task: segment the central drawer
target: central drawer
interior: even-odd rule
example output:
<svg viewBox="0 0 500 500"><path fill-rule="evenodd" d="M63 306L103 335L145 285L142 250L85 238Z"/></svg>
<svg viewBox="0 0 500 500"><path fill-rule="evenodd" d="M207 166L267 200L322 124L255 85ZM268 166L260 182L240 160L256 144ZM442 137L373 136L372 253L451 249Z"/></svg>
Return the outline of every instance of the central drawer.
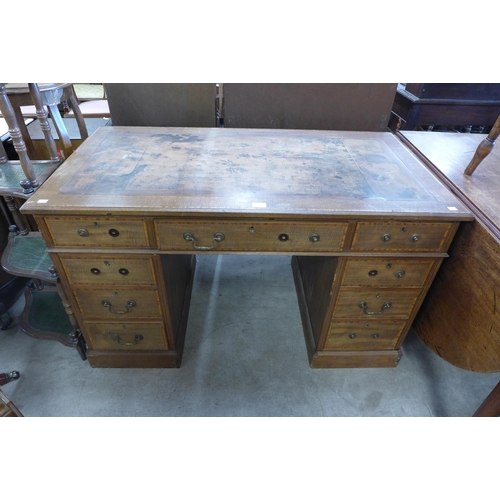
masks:
<svg viewBox="0 0 500 500"><path fill-rule="evenodd" d="M155 220L155 226L160 249L174 251L250 251L273 252L329 252L342 250L348 223L319 223L285 222L271 221L267 222L199 221L187 221Z"/></svg>
<svg viewBox="0 0 500 500"><path fill-rule="evenodd" d="M157 318L161 317L161 311L158 293L156 290L118 289L109 290L91 289L79 289L74 292L77 301L81 311L85 319L95 318L98 319L116 320L140 318Z"/></svg>

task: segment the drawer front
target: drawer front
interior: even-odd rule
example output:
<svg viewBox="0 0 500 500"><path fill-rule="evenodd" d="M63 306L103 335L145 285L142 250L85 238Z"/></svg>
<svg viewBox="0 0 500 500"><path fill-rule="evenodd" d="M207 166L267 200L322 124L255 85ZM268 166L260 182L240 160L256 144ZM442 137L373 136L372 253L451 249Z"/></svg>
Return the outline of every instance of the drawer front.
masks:
<svg viewBox="0 0 500 500"><path fill-rule="evenodd" d="M146 285L155 283L153 263L153 259L146 257L122 257L114 255L102 256L94 256L86 254L68 254L64 255L60 255L63 267L70 282L75 285L100 284L138 285L142 284Z"/></svg>
<svg viewBox="0 0 500 500"><path fill-rule="evenodd" d="M152 350L168 350L168 346L165 333L164 328L162 323L84 323L85 328L95 349L100 350L125 350L129 351Z"/></svg>
<svg viewBox="0 0 500 500"><path fill-rule="evenodd" d="M428 259L348 259L342 282L343 286L373 286L422 287L426 280L435 261Z"/></svg>
<svg viewBox="0 0 500 500"><path fill-rule="evenodd" d="M148 240L145 220L133 218L128 219L110 218L80 218L46 217L45 221L56 246L106 247L147 248L150 246Z"/></svg>
<svg viewBox="0 0 500 500"><path fill-rule="evenodd" d="M81 289L74 292L81 311L83 315L86 319L95 318L111 320L142 318L154 318L161 317L161 313L159 299L157 291L153 290L103 290L95 289L83 290Z"/></svg>
<svg viewBox="0 0 500 500"><path fill-rule="evenodd" d="M205 222L193 221L168 221L156 220L155 225L160 249L175 251L251 251L274 252L311 252L338 251L342 250L348 223L320 223L250 222L223 222L209 221Z"/></svg>
<svg viewBox="0 0 500 500"><path fill-rule="evenodd" d="M393 318L408 318L422 289L360 289L347 287L340 289L335 306L333 316L335 318L351 318L355 319L378 318L382 319Z"/></svg>
<svg viewBox="0 0 500 500"><path fill-rule="evenodd" d="M325 349L340 350L379 350L394 349L400 336L406 325L406 321L400 322L386 322L378 321L352 322L332 322L327 340L325 345Z"/></svg>
<svg viewBox="0 0 500 500"><path fill-rule="evenodd" d="M446 251L449 232L455 229L456 224L452 223L382 223L358 222L352 245L352 250L363 251L437 251Z"/></svg>

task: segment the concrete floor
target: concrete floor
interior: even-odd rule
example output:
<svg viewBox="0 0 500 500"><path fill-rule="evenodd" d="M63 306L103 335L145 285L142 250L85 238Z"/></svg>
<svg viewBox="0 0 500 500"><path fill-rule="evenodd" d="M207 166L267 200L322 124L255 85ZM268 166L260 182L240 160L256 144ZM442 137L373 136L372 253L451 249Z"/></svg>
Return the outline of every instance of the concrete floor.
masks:
<svg viewBox="0 0 500 500"><path fill-rule="evenodd" d="M21 378L1 388L26 417L57 416L131 416L256 416L377 417L471 416L498 381L500 375L473 373L455 367L433 354L412 331L404 343L402 360L395 369L311 369L308 363L289 257L201 255L198 260L182 367L178 369L96 369L80 359L76 351L57 342L30 338L17 328L15 319L12 327L0 333L0 372L21 371ZM10 310L14 319L24 307L21 300Z"/></svg>

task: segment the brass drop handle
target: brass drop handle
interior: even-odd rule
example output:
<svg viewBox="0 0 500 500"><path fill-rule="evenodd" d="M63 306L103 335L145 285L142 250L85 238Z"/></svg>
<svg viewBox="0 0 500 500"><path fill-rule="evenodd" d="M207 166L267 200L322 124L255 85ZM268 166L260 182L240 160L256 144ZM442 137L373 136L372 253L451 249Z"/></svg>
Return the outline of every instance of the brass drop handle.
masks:
<svg viewBox="0 0 500 500"><path fill-rule="evenodd" d="M225 235L220 232L215 233L213 239L214 244L211 246L202 246L196 245L194 235L190 232L185 232L183 236L184 239L189 242L192 242L192 247L196 250L204 251L208 251L212 250L216 248L217 244L225 239Z"/></svg>
<svg viewBox="0 0 500 500"><path fill-rule="evenodd" d="M143 335L138 334L134 336L134 341L132 342L124 342L119 335L115 334L114 334L110 336L112 340L123 346L133 346L137 344L140 341L144 339Z"/></svg>
<svg viewBox="0 0 500 500"><path fill-rule="evenodd" d="M360 302L358 305L359 308L363 309L363 313L369 315L380 315L385 309L389 309L392 305L392 303L390 302L385 302L382 306L380 310L380 311L371 312L367 310L368 306L367 302Z"/></svg>
<svg viewBox="0 0 500 500"><path fill-rule="evenodd" d="M87 229L81 228L77 230L78 236L85 237L89 236L89 233Z"/></svg>
<svg viewBox="0 0 500 500"><path fill-rule="evenodd" d="M130 310L130 309L136 306L136 302L132 300L127 301L125 311L113 310L112 308L112 304L107 300L103 300L101 303L103 307L104 307L108 308L109 312L113 313L114 314L125 314L131 311Z"/></svg>

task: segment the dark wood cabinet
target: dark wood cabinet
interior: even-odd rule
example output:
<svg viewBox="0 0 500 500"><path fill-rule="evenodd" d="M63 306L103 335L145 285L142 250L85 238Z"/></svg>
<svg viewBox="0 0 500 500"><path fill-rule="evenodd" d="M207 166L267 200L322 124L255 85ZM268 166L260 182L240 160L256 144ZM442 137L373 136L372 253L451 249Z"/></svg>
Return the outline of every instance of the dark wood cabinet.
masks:
<svg viewBox="0 0 500 500"><path fill-rule="evenodd" d="M427 128L431 126L458 127L482 127L486 133L500 115L500 83L407 83L398 85L392 110L391 129L399 126L401 130L415 130L420 126Z"/></svg>

